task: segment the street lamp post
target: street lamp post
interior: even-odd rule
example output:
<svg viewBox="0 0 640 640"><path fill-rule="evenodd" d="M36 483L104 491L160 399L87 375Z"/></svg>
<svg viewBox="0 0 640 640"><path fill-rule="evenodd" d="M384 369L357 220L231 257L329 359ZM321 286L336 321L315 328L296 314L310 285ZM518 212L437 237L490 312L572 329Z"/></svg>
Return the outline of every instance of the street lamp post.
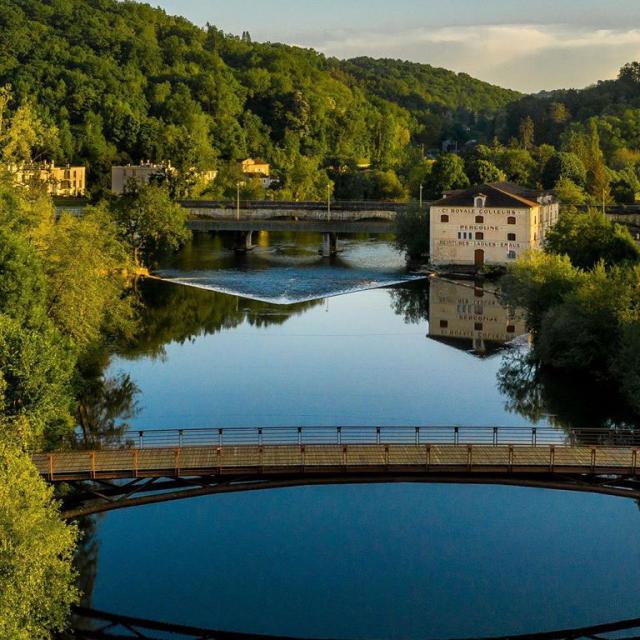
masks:
<svg viewBox="0 0 640 640"><path fill-rule="evenodd" d="M331 215L331 186L330 182L327 186L327 220L330 221Z"/></svg>
<svg viewBox="0 0 640 640"><path fill-rule="evenodd" d="M239 180L236 185L237 189L236 208L236 215L238 222L240 219L240 189L241 183Z"/></svg>
<svg viewBox="0 0 640 640"><path fill-rule="evenodd" d="M419 205L420 209L424 208L423 207L423 190L424 186L425 185L421 184L420 185Z"/></svg>

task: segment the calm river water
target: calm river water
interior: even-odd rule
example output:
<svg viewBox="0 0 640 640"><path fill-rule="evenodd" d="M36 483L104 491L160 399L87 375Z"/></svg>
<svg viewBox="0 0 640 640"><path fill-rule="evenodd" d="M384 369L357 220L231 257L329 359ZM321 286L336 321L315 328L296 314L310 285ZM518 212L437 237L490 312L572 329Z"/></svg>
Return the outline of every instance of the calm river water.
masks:
<svg viewBox="0 0 640 640"><path fill-rule="evenodd" d="M113 512L96 523L97 555L91 605L103 610L152 619L234 631L324 638L417 639L503 635L595 624L640 616L637 591L640 556L640 513L635 502L599 496L503 487L389 485L307 488L204 498ZM318 257L319 238L263 235L255 252L237 259L219 238L201 236L160 271L166 277L188 284L146 283L144 334L109 366L112 373L127 372L141 389L139 415L130 423L137 428L281 425L459 424L524 425L567 421L545 413L561 406L556 397L536 411L509 394L509 384L499 384L500 371L511 381L517 373L512 360L526 343L521 315L502 308L490 291L443 282L411 281L402 260L385 240L356 239L343 243L343 253L331 263ZM504 350L506 340L518 345Z"/></svg>

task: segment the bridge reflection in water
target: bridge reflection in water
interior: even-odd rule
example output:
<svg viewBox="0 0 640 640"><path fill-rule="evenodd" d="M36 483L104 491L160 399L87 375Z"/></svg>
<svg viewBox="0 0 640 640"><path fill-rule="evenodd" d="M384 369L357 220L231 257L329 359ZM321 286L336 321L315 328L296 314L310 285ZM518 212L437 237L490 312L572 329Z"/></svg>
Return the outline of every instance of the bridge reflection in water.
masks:
<svg viewBox="0 0 640 640"><path fill-rule="evenodd" d="M145 640L166 640L171 637L180 640L297 640L290 637L261 635L215 630L153 621L132 617L116 615L90 609L77 608L74 617L74 628L69 634L63 635L60 640L123 640L127 638L137 638ZM640 637L640 618L586 627L534 633L488 638L481 640L553 640L604 639L614 635L610 640L628 639Z"/></svg>
<svg viewBox="0 0 640 640"><path fill-rule="evenodd" d="M32 455L41 476L53 483L70 483L76 485L65 505L65 517L73 518L122 508L212 494L311 485L403 482L496 484L591 492L640 500L639 435L626 430L580 429L566 432L552 428L504 427L276 427L254 428L148 431L131 432L120 439L105 441L103 450L75 451Z"/></svg>

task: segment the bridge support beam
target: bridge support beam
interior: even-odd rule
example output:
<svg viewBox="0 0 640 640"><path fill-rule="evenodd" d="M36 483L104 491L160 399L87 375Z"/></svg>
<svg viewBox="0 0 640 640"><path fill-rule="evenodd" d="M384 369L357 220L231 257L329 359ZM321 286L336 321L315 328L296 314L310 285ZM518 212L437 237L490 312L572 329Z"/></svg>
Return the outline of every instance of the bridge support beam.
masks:
<svg viewBox="0 0 640 640"><path fill-rule="evenodd" d="M337 241L338 237L336 232L326 232L322 234L322 257L328 257L333 256L337 254Z"/></svg>
<svg viewBox="0 0 640 640"><path fill-rule="evenodd" d="M252 238L253 231L235 231L234 251L237 253L245 253L253 249Z"/></svg>

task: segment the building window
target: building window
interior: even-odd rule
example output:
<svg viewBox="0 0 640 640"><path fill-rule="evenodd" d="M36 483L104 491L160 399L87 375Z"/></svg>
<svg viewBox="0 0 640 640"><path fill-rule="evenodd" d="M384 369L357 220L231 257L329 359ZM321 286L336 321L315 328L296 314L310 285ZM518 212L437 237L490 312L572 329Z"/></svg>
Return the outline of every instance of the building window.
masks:
<svg viewBox="0 0 640 640"><path fill-rule="evenodd" d="M508 325L506 331L511 334L515 333L516 330L514 325Z"/></svg>
<svg viewBox="0 0 640 640"><path fill-rule="evenodd" d="M484 222L484 217L482 216L476 216L475 221L475 223L479 224L483 224Z"/></svg>
<svg viewBox="0 0 640 640"><path fill-rule="evenodd" d="M483 323L481 322L476 322L474 326L475 331L482 331L483 329Z"/></svg>
<svg viewBox="0 0 640 640"><path fill-rule="evenodd" d="M449 324L447 320L440 320L440 328L444 329L447 328L448 328Z"/></svg>
<svg viewBox="0 0 640 640"><path fill-rule="evenodd" d="M516 218L512 216L510 217L508 217L507 223L510 225L515 225L516 223Z"/></svg>
<svg viewBox="0 0 640 640"><path fill-rule="evenodd" d="M474 290L474 296L477 298L483 298L484 296L484 289L481 287L475 287Z"/></svg>
<svg viewBox="0 0 640 640"><path fill-rule="evenodd" d="M474 206L477 208L481 208L485 207L486 200L486 196L482 195L477 195L474 199Z"/></svg>
<svg viewBox="0 0 640 640"><path fill-rule="evenodd" d="M441 223L448 223L449 221L449 216L444 214L442 215L441 216Z"/></svg>
<svg viewBox="0 0 640 640"><path fill-rule="evenodd" d="M508 259L512 260L516 259L517 256L515 251L512 250L508 252Z"/></svg>
<svg viewBox="0 0 640 640"><path fill-rule="evenodd" d="M509 233L507 237L508 241L511 242L515 242L517 237L515 233Z"/></svg>
<svg viewBox="0 0 640 640"><path fill-rule="evenodd" d="M475 237L476 240L484 240L484 233L482 232L476 232Z"/></svg>

